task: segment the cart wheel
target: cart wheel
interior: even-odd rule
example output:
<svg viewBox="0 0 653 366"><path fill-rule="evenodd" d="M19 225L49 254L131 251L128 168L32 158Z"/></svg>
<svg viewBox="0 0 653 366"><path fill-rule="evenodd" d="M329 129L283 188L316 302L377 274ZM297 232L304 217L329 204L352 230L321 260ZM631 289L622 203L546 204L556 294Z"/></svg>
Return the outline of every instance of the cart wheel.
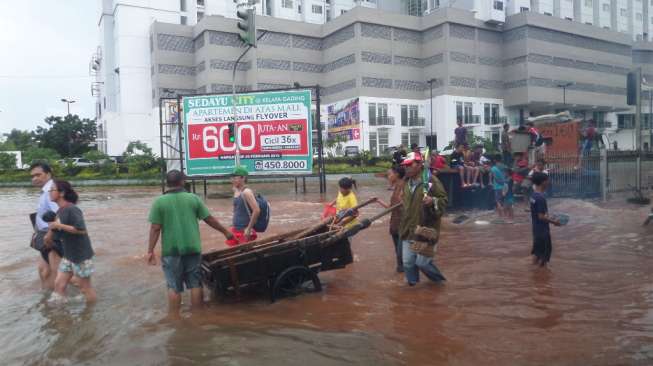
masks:
<svg viewBox="0 0 653 366"><path fill-rule="evenodd" d="M293 266L288 268L276 277L272 290L272 294L271 298L272 302L281 297L287 297L309 292L318 292L322 289L320 281L316 273L304 266Z"/></svg>

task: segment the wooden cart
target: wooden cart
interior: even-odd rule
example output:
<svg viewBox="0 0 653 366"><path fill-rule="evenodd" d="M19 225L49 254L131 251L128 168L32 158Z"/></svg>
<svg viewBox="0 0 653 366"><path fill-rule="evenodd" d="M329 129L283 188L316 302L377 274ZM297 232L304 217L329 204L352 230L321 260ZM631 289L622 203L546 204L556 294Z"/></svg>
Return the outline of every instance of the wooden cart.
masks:
<svg viewBox="0 0 653 366"><path fill-rule="evenodd" d="M232 248L209 252L202 255L201 269L204 283L218 299L223 299L231 294L240 295L241 290L251 287L266 287L272 302L280 298L307 292L319 292L322 288L318 273L342 268L352 263L353 259L349 237L370 226L372 221L390 212L391 208L371 218L362 220L352 227L335 231L329 229L329 219L307 230L299 230L279 235L263 240Z"/></svg>

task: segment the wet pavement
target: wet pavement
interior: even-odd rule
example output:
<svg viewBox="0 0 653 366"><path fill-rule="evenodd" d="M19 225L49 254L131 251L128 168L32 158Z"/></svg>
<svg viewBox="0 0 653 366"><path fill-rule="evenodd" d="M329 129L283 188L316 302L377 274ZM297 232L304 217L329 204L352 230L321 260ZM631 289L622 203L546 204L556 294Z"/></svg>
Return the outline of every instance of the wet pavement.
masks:
<svg viewBox="0 0 653 366"><path fill-rule="evenodd" d="M81 189L81 202L97 257L94 281L100 299L95 306L87 308L72 289L73 299L64 307L47 304L48 294L41 291L36 270L37 253L28 247L30 229L27 216L36 204L36 189L0 189L2 239L0 245L0 339L4 364L49 365L106 364L175 365L213 364L240 365L522 365L653 365L653 225L640 226L650 208L616 203L605 205L575 200L550 200L550 211L571 215L569 226L553 229L553 257L548 270L530 264L530 218L523 205L516 207L516 224L478 225L474 221L493 221L491 213L470 213L475 217L460 225L451 224L454 214L445 219L436 262L449 281L443 286L424 282L410 289L400 274L396 274L387 216L353 239L354 263L343 269L320 274L325 291L271 303L263 295L239 302L213 303L203 312L191 315L185 303L182 321L166 321L165 285L160 267L146 266L143 255L147 247L147 212L153 199L161 192L156 188L92 188ZM317 194L295 194L293 184L281 183L255 186L270 200L273 215L268 235L308 225L319 219L324 199ZM372 196L389 197L385 181L365 181L358 193L359 202ZM220 220L230 222L231 201L224 199L207 199L208 206ZM223 236L201 223L204 250L223 247ZM368 207L361 212L365 216L381 211L381 207ZM227 186L210 186L210 192L225 191ZM328 200L335 196L335 185L330 182Z"/></svg>

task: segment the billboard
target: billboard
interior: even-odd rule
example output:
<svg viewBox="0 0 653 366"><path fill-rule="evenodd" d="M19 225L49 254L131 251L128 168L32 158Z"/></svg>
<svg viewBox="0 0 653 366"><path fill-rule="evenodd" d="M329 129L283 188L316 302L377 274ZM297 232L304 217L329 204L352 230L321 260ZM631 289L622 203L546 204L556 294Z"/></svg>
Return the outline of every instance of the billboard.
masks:
<svg viewBox="0 0 653 366"><path fill-rule="evenodd" d="M333 138L337 136L343 136L345 141L360 140L360 123L359 100L360 99L356 98L345 102L338 103L328 106L327 110L328 114L328 138Z"/></svg>
<svg viewBox="0 0 653 366"><path fill-rule="evenodd" d="M286 174L312 174L312 145L311 94L309 90L290 90L284 91L247 93L236 95L236 132L240 153L240 165L246 167L252 175ZM229 141L229 125L234 120L232 99L232 95L205 95L182 97L185 137L185 173L189 176L229 175L235 167L236 144Z"/></svg>

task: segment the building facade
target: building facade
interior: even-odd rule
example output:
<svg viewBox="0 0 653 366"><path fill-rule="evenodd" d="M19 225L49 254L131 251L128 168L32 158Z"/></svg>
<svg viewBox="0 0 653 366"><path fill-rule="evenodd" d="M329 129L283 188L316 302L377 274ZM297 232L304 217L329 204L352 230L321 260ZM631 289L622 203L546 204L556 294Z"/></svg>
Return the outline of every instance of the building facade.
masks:
<svg viewBox="0 0 653 366"><path fill-rule="evenodd" d="M567 110L586 118L593 118L622 149L633 145L632 113L625 103L625 76L630 69L641 66L648 80L653 80L653 47L647 42L632 40L631 34L596 26L598 0L591 1L593 22L568 21L566 14L589 17L590 13L581 11L586 1L457 1L451 6L436 0L418 3L423 16L404 15L382 9L387 6L378 1L369 3L378 7L355 6L324 23L283 19L279 16L262 16L257 19L258 28L266 31L259 43L237 66L236 84L239 91L289 88L296 84L321 86L322 101L321 120L332 135L347 135L345 145L382 155L391 146L414 143L442 148L452 140L456 120L460 119L477 135L497 140L501 124L507 122L515 125L528 116ZM197 93L223 93L231 91L231 71L244 46L239 40L234 18L207 14L220 11L208 1L188 3L186 26L177 21L181 12L146 9L123 5L105 9L100 22L104 37L102 59L97 71L100 90L98 99L99 145L110 154L121 154L128 141L138 139L157 147L158 139L158 98ZM338 115L341 108L355 108L357 118L344 125ZM177 1L169 1L171 9L179 6ZM137 20L143 20L136 28L129 27ZM331 0L328 5L336 7L337 0ZM145 36L136 37L146 27Z"/></svg>

